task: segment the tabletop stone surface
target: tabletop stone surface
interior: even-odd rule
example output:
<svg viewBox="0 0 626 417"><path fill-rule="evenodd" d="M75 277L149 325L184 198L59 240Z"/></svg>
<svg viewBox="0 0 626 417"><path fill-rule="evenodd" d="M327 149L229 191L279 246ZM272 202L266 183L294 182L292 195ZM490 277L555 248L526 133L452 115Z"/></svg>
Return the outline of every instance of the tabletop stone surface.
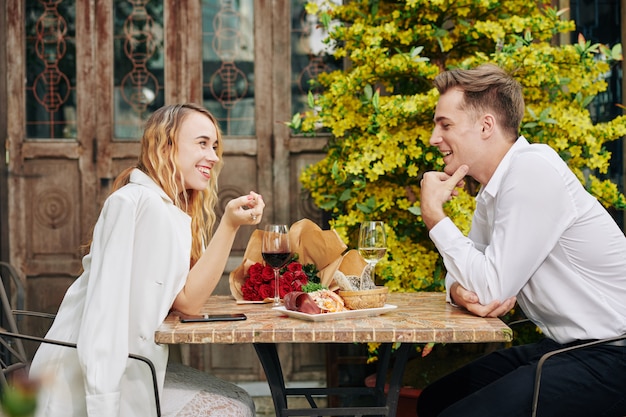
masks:
<svg viewBox="0 0 626 417"><path fill-rule="evenodd" d="M156 332L155 342L169 344L189 344L212 343L228 344L243 343L351 343L355 342L474 343L512 341L512 331L500 319L478 317L445 302L445 293L416 292L412 293L390 293L386 303L398 307L381 315L365 317L350 317L320 321L311 321L287 316L284 312L274 310L271 304L238 304L231 296L211 296L205 305L203 314L245 313L248 320L234 321L193 323L181 323L176 314L170 314Z"/></svg>

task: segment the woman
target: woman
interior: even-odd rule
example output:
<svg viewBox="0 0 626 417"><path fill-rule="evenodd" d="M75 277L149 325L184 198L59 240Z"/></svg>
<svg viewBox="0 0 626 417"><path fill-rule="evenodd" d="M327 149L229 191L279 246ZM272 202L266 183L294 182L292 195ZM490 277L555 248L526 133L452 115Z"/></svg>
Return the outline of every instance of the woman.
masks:
<svg viewBox="0 0 626 417"><path fill-rule="evenodd" d="M47 337L77 343L77 350L41 344L31 366L31 376L41 378L42 384L37 416L139 416L154 415L154 400L149 372L145 364L128 358L129 353L143 355L153 361L157 370L160 387L163 387L168 356L168 346L154 343L154 332L172 308L187 314L197 314L216 286L223 273L236 233L240 226L259 224L265 206L261 196L253 192L230 201L215 232L211 233L216 219L214 208L217 198L217 177L222 165L223 143L216 119L204 108L191 104L180 104L160 108L148 120L142 139L138 165L125 171L115 180L113 193L106 200L95 227L89 254L83 258L84 271L68 290ZM163 398L164 408L168 405L167 388Z"/></svg>

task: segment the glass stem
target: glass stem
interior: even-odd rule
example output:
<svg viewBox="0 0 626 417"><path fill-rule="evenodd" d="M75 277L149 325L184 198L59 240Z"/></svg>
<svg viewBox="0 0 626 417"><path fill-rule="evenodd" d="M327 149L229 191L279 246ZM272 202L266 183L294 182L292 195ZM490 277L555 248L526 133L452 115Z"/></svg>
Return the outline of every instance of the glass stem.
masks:
<svg viewBox="0 0 626 417"><path fill-rule="evenodd" d="M275 294L273 306L279 306L281 305L280 298L279 277L279 269L274 269L275 283Z"/></svg>
<svg viewBox="0 0 626 417"><path fill-rule="evenodd" d="M371 273L370 275L372 283L376 284L375 283L375 270L377 262L378 261L373 261L371 265Z"/></svg>

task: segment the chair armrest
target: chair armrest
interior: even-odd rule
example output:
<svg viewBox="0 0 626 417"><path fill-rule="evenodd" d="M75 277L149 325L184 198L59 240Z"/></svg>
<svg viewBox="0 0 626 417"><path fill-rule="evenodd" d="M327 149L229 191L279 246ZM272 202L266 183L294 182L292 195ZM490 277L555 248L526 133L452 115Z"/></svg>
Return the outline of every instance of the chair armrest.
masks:
<svg viewBox="0 0 626 417"><path fill-rule="evenodd" d="M542 356L538 362L535 377L535 385L533 395L532 412L531 416L536 417L538 404L541 375L544 363L553 356L563 353L583 349L589 347L606 344L622 340L626 340L626 335L622 335L620 336L597 340L555 350L547 353Z"/></svg>
<svg viewBox="0 0 626 417"><path fill-rule="evenodd" d="M13 314L22 316L39 317L54 320L56 316L55 314L26 310L12 310Z"/></svg>

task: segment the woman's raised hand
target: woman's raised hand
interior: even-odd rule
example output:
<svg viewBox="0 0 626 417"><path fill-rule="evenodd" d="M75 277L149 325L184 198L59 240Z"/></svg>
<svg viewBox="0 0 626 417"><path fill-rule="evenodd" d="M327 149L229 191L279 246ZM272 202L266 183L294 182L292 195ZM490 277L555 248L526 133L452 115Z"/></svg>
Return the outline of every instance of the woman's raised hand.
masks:
<svg viewBox="0 0 626 417"><path fill-rule="evenodd" d="M261 195L252 191L248 195L242 196L232 200L227 204L222 221L229 221L233 226L252 225L259 224L261 221L265 204Z"/></svg>

